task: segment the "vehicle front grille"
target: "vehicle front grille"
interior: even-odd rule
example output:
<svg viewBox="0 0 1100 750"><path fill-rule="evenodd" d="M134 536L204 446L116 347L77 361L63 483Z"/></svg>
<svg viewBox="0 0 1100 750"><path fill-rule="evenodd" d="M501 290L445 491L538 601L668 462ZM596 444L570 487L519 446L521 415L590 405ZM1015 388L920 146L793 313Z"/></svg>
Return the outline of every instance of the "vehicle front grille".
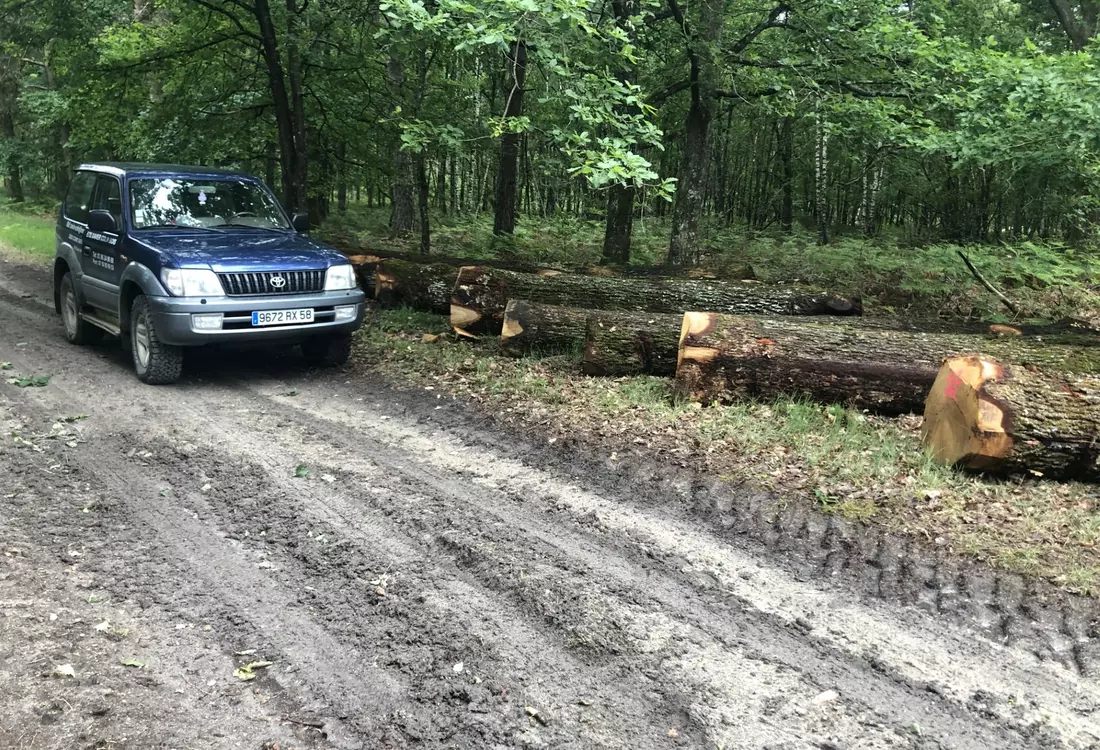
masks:
<svg viewBox="0 0 1100 750"><path fill-rule="evenodd" d="M299 271L244 273L218 273L224 292L231 296L294 294L323 291L325 280L325 271L321 270Z"/></svg>

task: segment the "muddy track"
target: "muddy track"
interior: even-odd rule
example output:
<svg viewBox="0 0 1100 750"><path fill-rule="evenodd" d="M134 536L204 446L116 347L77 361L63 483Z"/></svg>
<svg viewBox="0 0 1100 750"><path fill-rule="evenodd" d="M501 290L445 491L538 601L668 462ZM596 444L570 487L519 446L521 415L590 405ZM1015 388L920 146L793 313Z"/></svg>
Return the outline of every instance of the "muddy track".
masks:
<svg viewBox="0 0 1100 750"><path fill-rule="evenodd" d="M0 494L3 527L95 580L120 606L131 604L154 623L184 620L210 629L203 647L236 664L243 650L274 663L241 689L268 714L262 734L227 721L224 746L260 747L264 741L327 747L778 748L991 748L1090 747L1100 738L1100 686L1094 678L1093 606L975 567L625 452L615 461L589 446L546 447L536 436L502 433L445 399L394 390L367 374L306 372L294 358L265 353L195 358L179 387L155 389L137 383L116 345L83 349L67 346L44 296L45 278L35 272L0 264L0 360L11 360L21 374L52 374L47 388L0 387L0 421L25 440L2 445L0 461L12 488ZM218 700L192 706L166 689L152 697L198 723L212 711L240 712L238 687L229 676ZM181 641L174 658L186 663L197 646ZM155 737L160 722L150 714L147 731ZM71 425L58 417L88 414Z"/></svg>

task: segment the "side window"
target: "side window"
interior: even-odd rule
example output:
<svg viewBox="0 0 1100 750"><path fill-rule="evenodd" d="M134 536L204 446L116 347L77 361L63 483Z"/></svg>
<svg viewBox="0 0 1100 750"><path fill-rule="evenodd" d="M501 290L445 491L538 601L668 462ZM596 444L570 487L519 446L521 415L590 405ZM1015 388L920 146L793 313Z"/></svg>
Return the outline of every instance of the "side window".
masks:
<svg viewBox="0 0 1100 750"><path fill-rule="evenodd" d="M94 198L92 202L92 208L96 210L106 210L114 216L116 225L121 228L122 224L122 209L120 187L119 181L113 177L100 175L97 180Z"/></svg>
<svg viewBox="0 0 1100 750"><path fill-rule="evenodd" d="M73 179L66 197L65 206L65 216L79 222L86 223L91 204L92 192L96 182L96 174L89 172L78 172Z"/></svg>

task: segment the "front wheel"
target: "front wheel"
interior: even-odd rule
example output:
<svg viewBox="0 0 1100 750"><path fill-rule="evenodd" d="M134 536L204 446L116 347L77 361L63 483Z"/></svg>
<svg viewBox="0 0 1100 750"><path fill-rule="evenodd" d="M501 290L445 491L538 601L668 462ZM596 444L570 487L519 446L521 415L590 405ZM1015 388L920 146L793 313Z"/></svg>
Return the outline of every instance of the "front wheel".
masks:
<svg viewBox="0 0 1100 750"><path fill-rule="evenodd" d="M309 365L331 367L345 364L350 357L352 338L350 334L335 335L337 336L312 338L302 342L301 346L303 354Z"/></svg>
<svg viewBox="0 0 1100 750"><path fill-rule="evenodd" d="M161 342L158 336L147 298L140 294L132 303L130 324L131 350L135 371L139 379L147 384L158 385L175 383L182 371L183 353L182 347L169 345Z"/></svg>
<svg viewBox="0 0 1100 750"><path fill-rule="evenodd" d="M104 333L102 329L88 322L81 317L80 310L81 306L76 291L71 272L66 272L60 283L60 289L61 311L66 339L71 343L76 345L95 344L102 340Z"/></svg>

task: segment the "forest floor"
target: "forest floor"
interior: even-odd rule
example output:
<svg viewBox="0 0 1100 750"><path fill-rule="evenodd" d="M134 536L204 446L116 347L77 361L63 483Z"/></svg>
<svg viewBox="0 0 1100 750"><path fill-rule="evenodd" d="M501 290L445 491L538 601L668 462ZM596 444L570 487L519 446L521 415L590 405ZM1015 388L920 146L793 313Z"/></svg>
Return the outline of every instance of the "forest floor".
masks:
<svg viewBox="0 0 1100 750"><path fill-rule="evenodd" d="M0 649L0 747L27 750L394 748L767 748L771 750L1085 748L1100 742L1100 604L1009 573L991 571L914 540L817 512L814 505L713 476L660 430L693 430L674 406L660 429L649 433L658 383L593 381L590 409L577 416L572 381L552 361L505 363L458 342L421 344L417 335L428 321L386 313L371 320L356 360L338 371L311 371L285 351L194 353L178 386L152 389L139 384L117 339L92 348L67 345L53 310L46 268L0 260L0 359L11 362L10 375L50 377L30 387L0 381ZM804 434L863 430L856 418L806 408ZM760 407L744 407L742 433L778 421ZM778 467L792 465L793 457L774 449ZM395 371L420 375L395 386Z"/></svg>

